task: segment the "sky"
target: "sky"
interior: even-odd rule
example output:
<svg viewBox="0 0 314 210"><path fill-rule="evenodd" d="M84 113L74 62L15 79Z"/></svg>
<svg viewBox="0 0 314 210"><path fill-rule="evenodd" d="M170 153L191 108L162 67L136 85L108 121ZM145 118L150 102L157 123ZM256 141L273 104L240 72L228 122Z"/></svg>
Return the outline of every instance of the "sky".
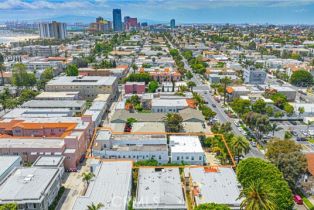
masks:
<svg viewBox="0 0 314 210"><path fill-rule="evenodd" d="M112 19L112 8L120 8L122 11L122 16L138 17L139 21L143 22L146 21L150 23L168 23L173 17L178 24L189 23L257 23L262 24L266 23L279 24L314 24L314 0L217 0L0 0L0 22L11 20L41 21L54 20L69 22L88 22L93 20L100 15L105 18Z"/></svg>

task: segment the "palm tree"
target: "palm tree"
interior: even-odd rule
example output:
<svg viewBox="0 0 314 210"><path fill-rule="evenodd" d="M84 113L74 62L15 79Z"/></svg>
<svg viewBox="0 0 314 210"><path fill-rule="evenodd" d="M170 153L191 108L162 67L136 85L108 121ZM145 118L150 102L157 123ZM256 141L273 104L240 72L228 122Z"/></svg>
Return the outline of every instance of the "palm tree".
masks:
<svg viewBox="0 0 314 210"><path fill-rule="evenodd" d="M89 183L95 175L91 172L84 172L82 175L82 180L87 183L88 186L89 184Z"/></svg>
<svg viewBox="0 0 314 210"><path fill-rule="evenodd" d="M277 131L284 129L280 127L275 123L272 123L270 127L271 132L272 130L273 137L276 130Z"/></svg>
<svg viewBox="0 0 314 210"><path fill-rule="evenodd" d="M187 83L188 89L189 87L192 93L193 91L193 87L197 87L196 86L195 82L191 81L188 81Z"/></svg>
<svg viewBox="0 0 314 210"><path fill-rule="evenodd" d="M306 123L307 127L307 133L309 133L310 127L313 123L314 121L309 121Z"/></svg>
<svg viewBox="0 0 314 210"><path fill-rule="evenodd" d="M225 106L226 97L227 85L228 85L233 81L229 78L231 77L225 77L220 80L221 84L223 84L224 88L224 104Z"/></svg>
<svg viewBox="0 0 314 210"><path fill-rule="evenodd" d="M0 52L0 66L1 80L1 85L4 85L4 80L3 73L4 67L3 62L4 64L4 58L2 54Z"/></svg>
<svg viewBox="0 0 314 210"><path fill-rule="evenodd" d="M255 180L254 182L250 183L250 185L242 190L238 199L244 198L240 206L241 209L250 210L273 210L277 209L277 205L274 201L274 194L270 191L268 187L263 184L260 180Z"/></svg>
<svg viewBox="0 0 314 210"><path fill-rule="evenodd" d="M87 206L87 210L99 210L103 207L105 206L101 203L96 204L92 203L92 204Z"/></svg>
<svg viewBox="0 0 314 210"><path fill-rule="evenodd" d="M250 148L250 146L249 142L245 137L241 136L234 136L231 140L231 146L234 152L234 153L238 158L237 157L237 162L239 162L239 158L243 153L246 154L247 154Z"/></svg>

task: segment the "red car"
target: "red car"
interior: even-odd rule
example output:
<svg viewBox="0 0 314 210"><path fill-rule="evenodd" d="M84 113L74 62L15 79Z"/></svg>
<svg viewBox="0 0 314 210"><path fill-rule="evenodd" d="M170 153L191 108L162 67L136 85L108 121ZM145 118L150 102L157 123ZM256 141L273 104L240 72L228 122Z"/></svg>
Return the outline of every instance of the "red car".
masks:
<svg viewBox="0 0 314 210"><path fill-rule="evenodd" d="M302 196L296 195L295 194L293 198L296 204L297 203L299 205L303 205L303 201L301 197Z"/></svg>

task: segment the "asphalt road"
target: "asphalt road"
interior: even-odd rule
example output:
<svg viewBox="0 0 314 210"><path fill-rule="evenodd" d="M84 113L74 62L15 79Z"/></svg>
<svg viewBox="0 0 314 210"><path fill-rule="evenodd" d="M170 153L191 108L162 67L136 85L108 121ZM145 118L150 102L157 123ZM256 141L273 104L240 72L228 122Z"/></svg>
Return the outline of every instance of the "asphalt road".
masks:
<svg viewBox="0 0 314 210"><path fill-rule="evenodd" d="M211 87L207 84L203 84L201 77L193 72L187 61L182 55L180 51L179 52L181 56L182 56L185 69L191 72L193 76L194 77L190 79L197 85L193 89L193 91L197 92L204 97L204 99L208 102L207 106L208 106L214 111L217 113L216 117L221 123L231 122L231 126L233 131L236 135L240 135L243 136L243 134L239 131L238 127L234 124L234 120L231 118L226 114L225 114L224 110L219 103L214 100L213 96L209 92ZM250 150L246 157L255 157L264 158L264 154L255 147L254 147L250 145ZM174 48L172 43L167 39L168 42L172 48ZM211 106L214 104L216 107Z"/></svg>

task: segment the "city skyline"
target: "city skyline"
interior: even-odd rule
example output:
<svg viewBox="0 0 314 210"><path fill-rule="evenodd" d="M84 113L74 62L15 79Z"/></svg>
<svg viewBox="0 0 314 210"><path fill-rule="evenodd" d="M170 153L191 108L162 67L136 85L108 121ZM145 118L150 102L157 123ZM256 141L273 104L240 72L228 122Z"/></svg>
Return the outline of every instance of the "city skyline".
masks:
<svg viewBox="0 0 314 210"><path fill-rule="evenodd" d="M178 24L189 23L257 23L261 24L265 23L282 24L312 24L314 21L314 0L301 0L297 1L287 0L261 0L257 1L247 0L238 1L230 0L203 0L189 4L187 0L133 0L135 1L123 0L114 1L112 0L84 0L80 1L50 0L5 0L0 2L0 22L17 20L22 21L42 21L55 20L67 22L89 22L98 16L112 19L112 9L117 8L122 9L122 17L127 16L131 16L138 17L140 22L149 22L150 24L159 23L169 23L170 19L174 18Z"/></svg>

